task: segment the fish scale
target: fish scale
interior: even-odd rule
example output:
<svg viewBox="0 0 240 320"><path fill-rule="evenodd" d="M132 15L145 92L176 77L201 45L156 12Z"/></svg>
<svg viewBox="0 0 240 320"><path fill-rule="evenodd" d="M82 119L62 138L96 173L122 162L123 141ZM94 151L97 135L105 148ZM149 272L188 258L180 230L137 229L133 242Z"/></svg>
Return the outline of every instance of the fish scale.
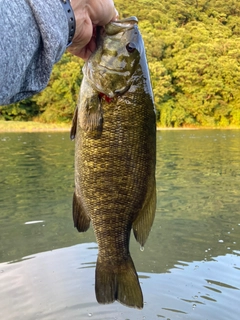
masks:
<svg viewBox="0 0 240 320"><path fill-rule="evenodd" d="M156 126L155 112L148 70L142 38L138 29L136 18L132 17L127 19L111 22L100 36L101 40L97 50L90 58L83 70L84 74L77 111L73 120L73 127L70 135L75 137L75 189L73 203L73 217L75 226L80 232L88 230L91 220L96 237L99 251L96 267L96 278L95 285L96 297L99 303L110 303L117 300L125 305L138 308L143 308L143 297L138 278L129 250L130 233L132 228L138 242L143 246L148 236L154 219L156 204L155 164L156 160ZM121 94L117 93L113 98L105 100L104 96L107 92L106 86L118 92L121 87ZM123 72L118 71L122 63L117 62L117 68L118 72L112 73L114 69L114 60L119 56L114 51L122 53L120 59L123 63ZM101 59L105 52L113 54L114 59ZM102 71L104 60L113 63ZM137 48L130 53L126 50L130 42L132 48ZM103 51L105 43L112 49ZM126 68L132 68L126 74ZM99 78L98 74L105 75ZM125 79L128 73L130 78Z"/></svg>

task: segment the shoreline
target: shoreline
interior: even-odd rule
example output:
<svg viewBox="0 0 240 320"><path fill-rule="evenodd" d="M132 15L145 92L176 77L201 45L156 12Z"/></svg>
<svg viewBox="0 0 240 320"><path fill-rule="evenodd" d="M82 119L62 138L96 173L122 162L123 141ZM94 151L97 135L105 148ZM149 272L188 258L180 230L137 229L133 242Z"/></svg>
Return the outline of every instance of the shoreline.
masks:
<svg viewBox="0 0 240 320"><path fill-rule="evenodd" d="M45 123L29 121L28 122L20 121L0 121L0 133L21 132L31 133L32 132L70 132L71 126L71 124L49 123ZM171 130L175 131L180 130L239 130L240 128L240 127L179 127L175 128L171 127L157 127L157 131L164 131Z"/></svg>
<svg viewBox="0 0 240 320"><path fill-rule="evenodd" d="M19 132L29 132L27 133L36 132L59 132L70 131L71 127L71 124L67 124L61 123L63 124L55 123L45 123L30 121L24 122L26 121L0 121L0 133Z"/></svg>

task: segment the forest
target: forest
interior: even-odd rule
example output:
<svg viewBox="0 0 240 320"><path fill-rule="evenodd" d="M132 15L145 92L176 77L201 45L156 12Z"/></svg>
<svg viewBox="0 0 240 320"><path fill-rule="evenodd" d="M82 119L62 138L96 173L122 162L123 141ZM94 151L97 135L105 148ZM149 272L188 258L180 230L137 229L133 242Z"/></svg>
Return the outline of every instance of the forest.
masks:
<svg viewBox="0 0 240 320"><path fill-rule="evenodd" d="M144 39L156 104L158 127L240 127L240 0L127 0L114 0L121 18L134 15L138 17L140 30ZM9 106L0 106L0 120L31 120L45 122L70 122L75 108L82 77L81 69L84 62L66 52L63 57L54 67L48 87L41 93L31 98Z"/></svg>

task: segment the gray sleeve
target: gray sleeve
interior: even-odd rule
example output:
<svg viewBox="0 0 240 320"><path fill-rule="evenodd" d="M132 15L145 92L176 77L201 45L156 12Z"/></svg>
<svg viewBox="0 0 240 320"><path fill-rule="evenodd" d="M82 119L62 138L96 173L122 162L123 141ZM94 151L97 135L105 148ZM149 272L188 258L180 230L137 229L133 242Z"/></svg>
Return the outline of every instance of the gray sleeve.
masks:
<svg viewBox="0 0 240 320"><path fill-rule="evenodd" d="M49 80L53 65L59 60L65 51L68 39L68 22L60 0L0 0L0 105L9 104L26 98L42 90L46 87Z"/></svg>

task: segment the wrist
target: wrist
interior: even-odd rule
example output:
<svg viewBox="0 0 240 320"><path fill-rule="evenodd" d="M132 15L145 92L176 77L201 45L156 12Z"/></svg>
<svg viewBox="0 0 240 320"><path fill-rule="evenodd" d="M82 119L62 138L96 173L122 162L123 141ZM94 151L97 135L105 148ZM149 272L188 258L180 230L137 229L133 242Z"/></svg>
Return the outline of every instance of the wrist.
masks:
<svg viewBox="0 0 240 320"><path fill-rule="evenodd" d="M71 45L72 43L73 38L75 33L76 25L75 16L72 8L70 2L72 1L70 0L60 0L61 3L66 15L68 23L69 33L67 45L67 47Z"/></svg>

